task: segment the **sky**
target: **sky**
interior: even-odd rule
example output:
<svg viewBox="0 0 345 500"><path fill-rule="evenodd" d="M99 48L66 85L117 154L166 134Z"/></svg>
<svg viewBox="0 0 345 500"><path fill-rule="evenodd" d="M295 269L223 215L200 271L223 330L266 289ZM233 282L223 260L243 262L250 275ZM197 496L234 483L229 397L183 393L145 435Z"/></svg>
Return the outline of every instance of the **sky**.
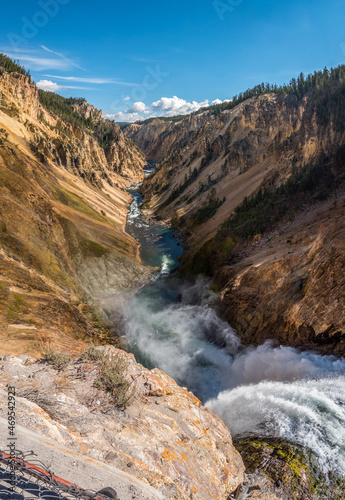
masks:
<svg viewBox="0 0 345 500"><path fill-rule="evenodd" d="M119 122L128 122L155 116L170 116L189 113L207 105L230 99L235 95L263 81L280 84L285 83L302 72L306 74L326 67L333 67L345 61L345 0L303 0L175 0L170 2L165 0L122 0L12 0L1 5L0 34L0 51L19 61L28 69L39 87L69 97L84 97L106 116Z"/></svg>

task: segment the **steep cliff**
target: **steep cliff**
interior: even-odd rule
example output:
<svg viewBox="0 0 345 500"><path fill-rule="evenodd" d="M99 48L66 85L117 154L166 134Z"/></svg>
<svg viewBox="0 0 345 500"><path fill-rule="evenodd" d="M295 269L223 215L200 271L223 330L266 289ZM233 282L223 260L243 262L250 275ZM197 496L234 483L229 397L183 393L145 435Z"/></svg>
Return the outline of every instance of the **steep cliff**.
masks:
<svg viewBox="0 0 345 500"><path fill-rule="evenodd" d="M144 184L145 199L148 217L154 213L169 221L184 234L186 251L182 261L182 269L196 273L202 272L216 276L215 288L220 290L220 310L237 329L245 342L260 342L268 338L275 338L281 342L305 347L312 346L331 352L343 353L345 334L340 302L345 289L340 270L343 261L341 208L344 188L345 163L344 159L345 125L341 104L344 93L343 77L328 80L328 73L321 84L317 83L314 90L300 95L292 90L288 95L270 92L245 100L231 109L203 110L177 122L157 120L124 128L124 132L159 163L156 174Z"/></svg>
<svg viewBox="0 0 345 500"><path fill-rule="evenodd" d="M124 230L130 197L124 188L143 179L144 156L122 134L116 125L112 126L112 139L107 150L103 149L92 132L65 121L42 107L36 86L24 75L1 70L0 81L0 293L1 307L0 311L1 337L5 352L38 352L41 339L48 338L62 346L78 350L85 335L102 332L102 320L91 306L95 300L135 285L151 274L150 270L139 264L138 245Z"/></svg>
<svg viewBox="0 0 345 500"><path fill-rule="evenodd" d="M97 121L98 122L104 120L103 114L101 110L96 109L93 105L89 104L85 99L80 99L75 103L71 105L72 109L73 109L84 116L88 119L89 117L93 122Z"/></svg>

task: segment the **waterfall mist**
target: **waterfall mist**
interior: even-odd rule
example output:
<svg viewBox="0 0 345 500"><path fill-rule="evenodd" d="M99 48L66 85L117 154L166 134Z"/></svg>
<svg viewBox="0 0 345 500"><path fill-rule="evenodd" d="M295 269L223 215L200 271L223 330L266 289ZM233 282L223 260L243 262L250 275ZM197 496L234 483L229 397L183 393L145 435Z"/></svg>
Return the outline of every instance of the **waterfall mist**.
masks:
<svg viewBox="0 0 345 500"><path fill-rule="evenodd" d="M345 472L345 360L308 352L301 352L293 347L275 346L271 341L257 347L244 347L232 328L218 317L215 311L209 305L211 292L205 290L205 282L201 280L194 285L172 287L168 280L161 280L151 286L145 288L131 298L124 311L127 341L137 360L149 367L158 367L166 372L182 385L186 386L223 419L235 437L250 434L269 437L276 436L307 446L318 456L324 469Z"/></svg>

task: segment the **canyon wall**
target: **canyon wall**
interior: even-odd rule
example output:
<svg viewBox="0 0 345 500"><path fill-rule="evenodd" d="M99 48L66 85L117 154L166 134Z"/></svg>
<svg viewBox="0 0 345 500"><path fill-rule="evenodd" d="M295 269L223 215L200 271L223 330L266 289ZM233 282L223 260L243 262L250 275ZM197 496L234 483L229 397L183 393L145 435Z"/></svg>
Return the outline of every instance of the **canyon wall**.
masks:
<svg viewBox="0 0 345 500"><path fill-rule="evenodd" d="M218 302L219 310L232 324L246 343L260 343L269 337L290 345L315 348L330 352L344 353L345 343L342 305L344 286L341 271L344 260L344 249L342 244L343 184L345 165L342 150L345 141L344 128L331 110L326 121L320 118L320 104L311 93L299 99L294 95L280 95L269 93L246 100L233 108L216 113L211 109L197 112L177 122L156 119L147 123L128 126L123 130L152 159L159 162L156 174L144 184L147 216L155 214L175 227L184 237L185 253L182 260L182 272L205 273L215 277L215 289L220 291ZM265 193L277 193L269 212L258 198L257 209L253 205L246 215L243 203L259 193L268 198ZM242 207L243 221L234 229L228 221ZM282 192L285 185L298 194ZM330 89L331 100L340 91ZM262 211L262 217L257 213L253 216L254 210Z"/></svg>
<svg viewBox="0 0 345 500"><path fill-rule="evenodd" d="M0 313L1 338L6 353L40 353L40 343L49 339L58 346L79 351L86 336L105 333L106 328L97 309L98 300L134 286L151 275L151 270L141 265L138 255L138 244L125 231L126 217L131 198L124 188L143 179L142 168L145 164L144 155L122 133L117 125L113 124L112 139L107 149L102 148L92 133L62 120L41 106L36 86L24 75L2 71L0 75Z"/></svg>

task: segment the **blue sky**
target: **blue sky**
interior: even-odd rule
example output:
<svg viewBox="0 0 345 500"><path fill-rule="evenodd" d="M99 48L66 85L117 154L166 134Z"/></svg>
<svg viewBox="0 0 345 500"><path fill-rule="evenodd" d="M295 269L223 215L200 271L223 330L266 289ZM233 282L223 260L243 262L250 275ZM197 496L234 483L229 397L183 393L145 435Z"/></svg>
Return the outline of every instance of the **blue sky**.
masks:
<svg viewBox="0 0 345 500"><path fill-rule="evenodd" d="M224 100L260 82L285 83L302 71L306 73L343 63L345 59L345 0L282 1L232 0L176 0L169 2L162 0L129 0L122 2L115 0L14 0L1 6L0 32L0 50L20 60L31 72L34 79L43 88L59 92L65 96L83 97L118 121L131 121L155 115L170 115L187 113L216 100Z"/></svg>

